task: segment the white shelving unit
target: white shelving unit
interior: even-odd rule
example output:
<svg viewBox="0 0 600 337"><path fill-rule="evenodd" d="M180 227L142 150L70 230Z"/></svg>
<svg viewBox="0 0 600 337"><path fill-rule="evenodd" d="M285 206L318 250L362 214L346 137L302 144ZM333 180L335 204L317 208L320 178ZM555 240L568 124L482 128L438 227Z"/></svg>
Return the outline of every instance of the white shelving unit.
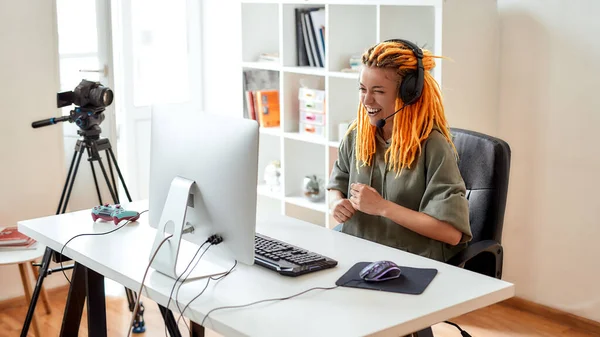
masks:
<svg viewBox="0 0 600 337"><path fill-rule="evenodd" d="M331 228L336 224L327 210L328 199L315 203L307 200L301 196L302 181L305 176L315 174L327 182L337 155L339 143L338 124L355 119L359 98L357 73L341 72L348 67L349 56L360 54L376 42L392 38L408 39L438 55L447 56L451 61L436 59L437 64L432 73L442 87L449 120L468 120L467 115L473 113L496 115L496 103L497 61L486 57L497 55L496 1L488 0L322 1L242 1L242 52L240 73L251 68L277 73L279 80L281 127L261 129L259 168L259 208L263 204L278 212ZM326 12L325 49L325 67L297 67L295 11L297 7L324 7ZM324 137L303 135L298 132L299 122L298 90L302 81L308 81L313 89L326 90L326 132ZM269 192L262 180L265 166L272 160L280 160L282 167L282 184L280 193ZM279 53L279 62L257 62L260 53ZM466 90L474 97L471 101L464 99ZM452 126L467 127L471 126L453 124Z"/></svg>

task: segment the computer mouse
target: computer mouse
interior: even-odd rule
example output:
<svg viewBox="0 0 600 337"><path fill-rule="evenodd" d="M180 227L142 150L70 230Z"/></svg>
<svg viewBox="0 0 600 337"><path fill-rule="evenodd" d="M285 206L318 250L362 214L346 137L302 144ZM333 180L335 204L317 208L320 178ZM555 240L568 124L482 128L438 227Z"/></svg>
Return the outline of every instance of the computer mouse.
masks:
<svg viewBox="0 0 600 337"><path fill-rule="evenodd" d="M384 260L382 261L376 261L369 264L362 269L359 275L362 279L366 281L377 282L398 278L401 273L400 267L393 262Z"/></svg>

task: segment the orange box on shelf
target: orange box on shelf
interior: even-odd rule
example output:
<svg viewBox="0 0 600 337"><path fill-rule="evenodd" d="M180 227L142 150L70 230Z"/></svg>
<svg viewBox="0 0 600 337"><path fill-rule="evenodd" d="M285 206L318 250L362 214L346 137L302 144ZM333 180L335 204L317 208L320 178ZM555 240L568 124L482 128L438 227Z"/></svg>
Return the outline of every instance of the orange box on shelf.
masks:
<svg viewBox="0 0 600 337"><path fill-rule="evenodd" d="M325 136L325 127L323 126L311 124L300 122L299 125L299 132L300 134L304 134L320 136Z"/></svg>
<svg viewBox="0 0 600 337"><path fill-rule="evenodd" d="M256 109L257 117L259 122L262 127L276 127L280 125L280 117L279 94L279 90L262 90L260 91L256 91L255 94L257 110Z"/></svg>

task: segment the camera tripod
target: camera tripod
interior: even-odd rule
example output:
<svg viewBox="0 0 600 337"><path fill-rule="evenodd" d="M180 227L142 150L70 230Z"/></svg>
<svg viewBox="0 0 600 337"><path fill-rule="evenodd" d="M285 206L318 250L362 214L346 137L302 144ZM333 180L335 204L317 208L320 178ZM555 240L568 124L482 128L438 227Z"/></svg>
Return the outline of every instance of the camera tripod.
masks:
<svg viewBox="0 0 600 337"><path fill-rule="evenodd" d="M106 336L106 312L104 298L104 277L75 262L74 265L51 269L49 267L51 258L56 262L68 261L69 259L48 247L47 246L41 264L33 264L40 267L39 274L20 336L25 337L27 335L40 293L43 282L46 276L58 271L74 269L61 330L61 336L68 336L77 335L86 295L88 302L88 322L91 312L94 316L94 322L100 322L92 329L100 334ZM95 169L94 162L98 162L114 204L120 203L113 167L113 164L129 201L132 201L114 154L109 140L105 138L100 138L101 128L97 125L93 125L90 129L77 131L82 138L77 140L74 153L60 199L56 214L65 213L84 150L87 152L99 202L99 206L103 204L102 198ZM159 304L160 311L171 336L181 336L172 312ZM141 302L132 328L134 333L145 332L145 324L143 317L144 308ZM131 290L125 287L130 311L133 312L136 300L136 294ZM101 151L105 151L110 179L100 156ZM77 321L77 325L65 324L69 319Z"/></svg>

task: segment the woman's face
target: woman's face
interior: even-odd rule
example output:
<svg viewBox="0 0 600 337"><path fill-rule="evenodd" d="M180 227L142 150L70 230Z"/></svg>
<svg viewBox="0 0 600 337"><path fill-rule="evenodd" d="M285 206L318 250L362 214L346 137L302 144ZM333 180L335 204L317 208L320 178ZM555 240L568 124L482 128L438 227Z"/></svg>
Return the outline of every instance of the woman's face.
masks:
<svg viewBox="0 0 600 337"><path fill-rule="evenodd" d="M373 67L364 67L361 72L359 77L360 101L365 107L367 111L371 125L375 125L380 119L384 119L395 112L395 105L398 89L398 76L394 69L389 69Z"/></svg>

